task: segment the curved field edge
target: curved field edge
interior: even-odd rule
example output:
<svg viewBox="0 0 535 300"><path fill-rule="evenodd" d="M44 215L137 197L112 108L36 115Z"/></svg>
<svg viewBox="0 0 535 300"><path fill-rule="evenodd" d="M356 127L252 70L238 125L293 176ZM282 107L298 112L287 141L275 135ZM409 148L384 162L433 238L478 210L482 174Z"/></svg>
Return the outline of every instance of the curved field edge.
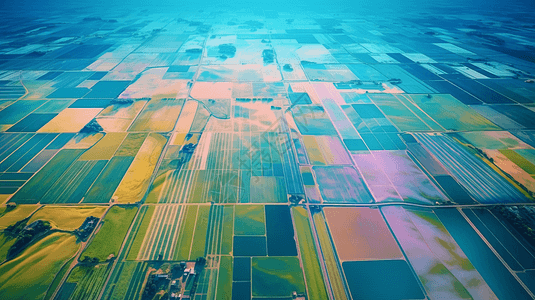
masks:
<svg viewBox="0 0 535 300"><path fill-rule="evenodd" d="M65 261L72 257L77 251L79 246L76 242L76 237L66 233L53 233L27 248L16 258L0 266L0 299L42 299L46 294L56 275L61 269Z"/></svg>

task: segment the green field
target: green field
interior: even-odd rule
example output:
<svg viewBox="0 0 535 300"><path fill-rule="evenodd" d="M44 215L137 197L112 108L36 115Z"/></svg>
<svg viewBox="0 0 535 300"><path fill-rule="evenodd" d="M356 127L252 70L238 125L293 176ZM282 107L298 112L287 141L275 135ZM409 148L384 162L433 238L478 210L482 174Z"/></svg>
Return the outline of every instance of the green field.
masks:
<svg viewBox="0 0 535 300"><path fill-rule="evenodd" d="M407 94L398 97L404 104L410 107L409 103L416 105L435 121L447 130L470 131L493 130L500 130L500 128L492 123L468 106L462 103L452 96L445 94L435 94L430 98L426 95L422 94L414 95ZM419 115L419 117L425 120L423 116ZM426 121L429 125L431 123ZM418 111L418 109L412 111Z"/></svg>
<svg viewBox="0 0 535 300"><path fill-rule="evenodd" d="M400 101L396 96L389 94L370 94L369 97L382 111L391 122L398 128L402 131L418 131L433 130L425 123Z"/></svg>
<svg viewBox="0 0 535 300"><path fill-rule="evenodd" d="M185 260L189 259L190 250L194 232L197 215L198 210L198 206L193 205L191 206L187 206L186 211L186 215L180 227L176 249L174 256L174 260Z"/></svg>
<svg viewBox="0 0 535 300"><path fill-rule="evenodd" d="M96 235L82 254L81 259L85 256L98 258L101 261L106 261L111 254L117 256L118 252L125 237L129 227L133 220L137 211L137 207L129 207L125 208L118 206L113 206L108 212L105 217L102 225Z"/></svg>
<svg viewBox="0 0 535 300"><path fill-rule="evenodd" d="M234 205L224 206L223 219L223 225L221 241L221 255L228 255L232 253L233 245L232 245L234 226Z"/></svg>
<svg viewBox="0 0 535 300"><path fill-rule="evenodd" d="M198 211L197 220L195 224L195 228L194 233L191 250L189 257L192 261L198 257L204 257L206 243L208 222L210 209L212 207L205 205L200 205Z"/></svg>
<svg viewBox="0 0 535 300"><path fill-rule="evenodd" d="M11 246L15 243L16 239L17 238L11 238L7 237L2 233L0 233L0 262L3 262L6 258L9 250Z"/></svg>
<svg viewBox="0 0 535 300"><path fill-rule="evenodd" d="M64 262L74 255L78 248L76 241L76 237L66 233L53 233L27 248L16 258L0 266L0 299L40 299L44 297L50 284L54 281L54 276L59 272ZM35 272L38 266L40 272Z"/></svg>
<svg viewBox="0 0 535 300"><path fill-rule="evenodd" d="M79 228L87 217L92 216L99 218L104 214L106 207L88 207L84 206L78 207L67 207L49 206L45 206L33 214L28 223L29 224L38 219L49 221L53 228L57 228L71 231Z"/></svg>
<svg viewBox="0 0 535 300"><path fill-rule="evenodd" d="M135 238L129 251L127 258L129 260L134 260L137 258L139 250L140 250L146 233L147 231L155 209L155 206L145 206L146 208L142 215L143 219L137 230L137 233L135 233Z"/></svg>
<svg viewBox="0 0 535 300"><path fill-rule="evenodd" d="M40 198L40 203L44 204L55 203L77 203L81 201L84 195L108 162L107 160L78 161L73 163L61 176L57 181L53 183L48 191Z"/></svg>
<svg viewBox="0 0 535 300"><path fill-rule="evenodd" d="M69 298L71 300L93 299L97 299L109 272L109 268L107 264L99 264L95 266L79 266L73 269L68 277L66 282L71 283L76 283L76 287L73 292Z"/></svg>
<svg viewBox="0 0 535 300"><path fill-rule="evenodd" d="M134 157L137 153L141 147L145 139L148 135L148 133L129 133L122 143L118 149L115 154L115 156L129 156Z"/></svg>
<svg viewBox="0 0 535 300"><path fill-rule="evenodd" d="M308 290L308 299L312 300L317 299L319 300L328 298L323 277L316 250L314 240L312 234L307 211L301 207L295 207L292 209L300 252L306 279Z"/></svg>
<svg viewBox="0 0 535 300"><path fill-rule="evenodd" d="M235 208L234 231L234 235L266 235L265 226L265 211L263 205L237 205Z"/></svg>
<svg viewBox="0 0 535 300"><path fill-rule="evenodd" d="M315 225L325 261L326 266L329 279L335 299L347 300L347 296L345 291L342 277L338 268L336 259L334 251L328 231L323 214L318 213L313 216Z"/></svg>
<svg viewBox="0 0 535 300"><path fill-rule="evenodd" d="M84 151L79 149L67 149L59 151L37 174L36 174L13 196L12 201L18 203L38 203L52 185L58 181L58 180L69 167L78 157Z"/></svg>
<svg viewBox="0 0 535 300"><path fill-rule="evenodd" d="M92 147L80 156L79 160L107 160L111 159L116 151L123 141L127 134L122 132L111 132L106 134L103 138Z"/></svg>
<svg viewBox="0 0 535 300"><path fill-rule="evenodd" d="M148 266L147 263L127 261L125 262L121 262L117 264L112 276L105 289L105 292L102 299L113 299L117 300L122 299L128 300L137 299L136 295L140 292Z"/></svg>
<svg viewBox="0 0 535 300"><path fill-rule="evenodd" d="M217 295L216 299L221 300L232 300L232 288L233 266L233 260L232 256L221 256L220 260L219 273L217 288Z"/></svg>
<svg viewBox="0 0 535 300"><path fill-rule="evenodd" d="M297 291L299 294L305 292L305 286L302 271L297 257L252 257L252 296L269 297L290 297L293 291Z"/></svg>
<svg viewBox="0 0 535 300"><path fill-rule="evenodd" d="M64 263L63 266L60 271L56 274L54 279L52 283L49 287L45 297L45 299L50 299L50 298L56 290L61 282L61 281L68 271L69 271L71 263L74 261L75 257L74 257Z"/></svg>
<svg viewBox="0 0 535 300"><path fill-rule="evenodd" d="M535 165L531 163L531 162L515 151L513 150L498 150L510 160L529 174L533 176L535 175Z"/></svg>

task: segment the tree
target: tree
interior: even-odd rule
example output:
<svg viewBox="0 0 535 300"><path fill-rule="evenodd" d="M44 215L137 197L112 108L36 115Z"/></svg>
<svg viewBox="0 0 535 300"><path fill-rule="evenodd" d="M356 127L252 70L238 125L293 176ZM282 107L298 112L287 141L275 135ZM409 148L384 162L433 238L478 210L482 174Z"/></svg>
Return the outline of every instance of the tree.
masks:
<svg viewBox="0 0 535 300"><path fill-rule="evenodd" d="M94 133L102 131L103 129L98 122L94 119L93 119L80 130L81 133Z"/></svg>

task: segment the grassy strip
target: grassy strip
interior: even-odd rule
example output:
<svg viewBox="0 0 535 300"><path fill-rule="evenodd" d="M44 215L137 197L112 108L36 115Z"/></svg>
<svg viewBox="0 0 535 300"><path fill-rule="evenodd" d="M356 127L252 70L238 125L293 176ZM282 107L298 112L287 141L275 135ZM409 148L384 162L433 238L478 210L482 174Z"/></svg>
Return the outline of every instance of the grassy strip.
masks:
<svg viewBox="0 0 535 300"><path fill-rule="evenodd" d="M196 219L197 218L198 206L187 206L186 214L180 226L180 230L177 243L176 249L174 256L174 260L188 260L189 258L190 251Z"/></svg>
<svg viewBox="0 0 535 300"><path fill-rule="evenodd" d="M206 246L207 230L210 210L211 206L203 205L199 206L197 219L196 221L196 225L193 238L193 242L190 255L190 259L195 259L199 257L204 257L205 247Z"/></svg>
<svg viewBox="0 0 535 300"><path fill-rule="evenodd" d="M328 298L316 251L307 212L304 208L299 207L292 208L299 245L299 250L300 252L306 279L308 291L308 299L315 300L328 299Z"/></svg>
<svg viewBox="0 0 535 300"><path fill-rule="evenodd" d="M127 260L135 260L137 257L142 245L145 236L150 224L155 208L155 206L147 206L142 222L138 229L134 240L127 256Z"/></svg>
<svg viewBox="0 0 535 300"><path fill-rule="evenodd" d="M331 242L324 218L322 214L319 213L314 215L314 220L318 236L326 263L327 271L331 285L333 290L334 298L341 300L347 300L347 295L346 295L341 275L338 269L334 251Z"/></svg>
<svg viewBox="0 0 535 300"><path fill-rule="evenodd" d="M233 265L233 260L232 256L221 256L220 259L219 276L217 286L217 295L216 299L227 300L232 300L232 287Z"/></svg>
<svg viewBox="0 0 535 300"><path fill-rule="evenodd" d="M234 204L229 206L225 206L224 209L223 223L221 245L221 255L228 255L232 253L233 247L233 241L234 219Z"/></svg>

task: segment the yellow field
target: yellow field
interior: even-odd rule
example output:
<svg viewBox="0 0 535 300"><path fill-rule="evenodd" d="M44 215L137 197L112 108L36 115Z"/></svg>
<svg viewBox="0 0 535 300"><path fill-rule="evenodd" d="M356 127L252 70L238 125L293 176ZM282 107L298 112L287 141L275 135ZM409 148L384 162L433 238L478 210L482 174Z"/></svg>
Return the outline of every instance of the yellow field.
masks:
<svg viewBox="0 0 535 300"><path fill-rule="evenodd" d="M68 207L46 206L36 212L31 218L28 223L29 224L38 219L50 221L53 228L58 228L64 230L74 230L80 227L87 217L92 216L99 218L102 216L106 209L106 207Z"/></svg>
<svg viewBox="0 0 535 300"><path fill-rule="evenodd" d="M97 118L96 120L106 133L107 132L126 132L133 120L134 119L127 119L107 118Z"/></svg>
<svg viewBox="0 0 535 300"><path fill-rule="evenodd" d="M182 133L188 133L191 126L193 122L198 105L198 102L194 101L187 101L184 106L181 112L178 120L175 127L175 131Z"/></svg>
<svg viewBox="0 0 535 300"><path fill-rule="evenodd" d="M64 262L74 255L78 248L76 241L76 237L67 233L53 233L24 250L18 257L0 266L0 299L42 299L45 295L48 288L54 279L55 275L59 272Z"/></svg>
<svg viewBox="0 0 535 300"><path fill-rule="evenodd" d="M125 132L148 101L144 100L137 100L129 105L121 104L113 104L102 110L102 111L97 117L97 121L103 128L107 132Z"/></svg>
<svg viewBox="0 0 535 300"><path fill-rule="evenodd" d="M79 160L108 160L112 158L117 149L120 145L125 137L126 137L127 133L123 132L110 132L105 135L100 141L83 154L80 156Z"/></svg>
<svg viewBox="0 0 535 300"><path fill-rule="evenodd" d="M316 165L326 165L326 162L319 148L318 142L314 136L308 136L304 135L303 137L303 141L309 157L311 164Z"/></svg>
<svg viewBox="0 0 535 300"><path fill-rule="evenodd" d="M173 130L185 100L181 99L162 100L154 97L144 108L140 113L129 129L129 131L143 131L168 132Z"/></svg>
<svg viewBox="0 0 535 300"><path fill-rule="evenodd" d="M120 203L133 203L141 200L145 193L149 185L150 179L162 151L167 141L165 137L156 133L151 133L144 142L135 158L117 189L113 197Z"/></svg>
<svg viewBox="0 0 535 300"><path fill-rule="evenodd" d="M49 122L37 131L40 132L59 132L63 133L74 132L78 132L97 115L99 114L102 109L100 108L66 108L55 117Z"/></svg>
<svg viewBox="0 0 535 300"><path fill-rule="evenodd" d="M41 206L39 205L18 205L17 207L0 218L0 229L3 229L14 223L27 217L38 208Z"/></svg>

